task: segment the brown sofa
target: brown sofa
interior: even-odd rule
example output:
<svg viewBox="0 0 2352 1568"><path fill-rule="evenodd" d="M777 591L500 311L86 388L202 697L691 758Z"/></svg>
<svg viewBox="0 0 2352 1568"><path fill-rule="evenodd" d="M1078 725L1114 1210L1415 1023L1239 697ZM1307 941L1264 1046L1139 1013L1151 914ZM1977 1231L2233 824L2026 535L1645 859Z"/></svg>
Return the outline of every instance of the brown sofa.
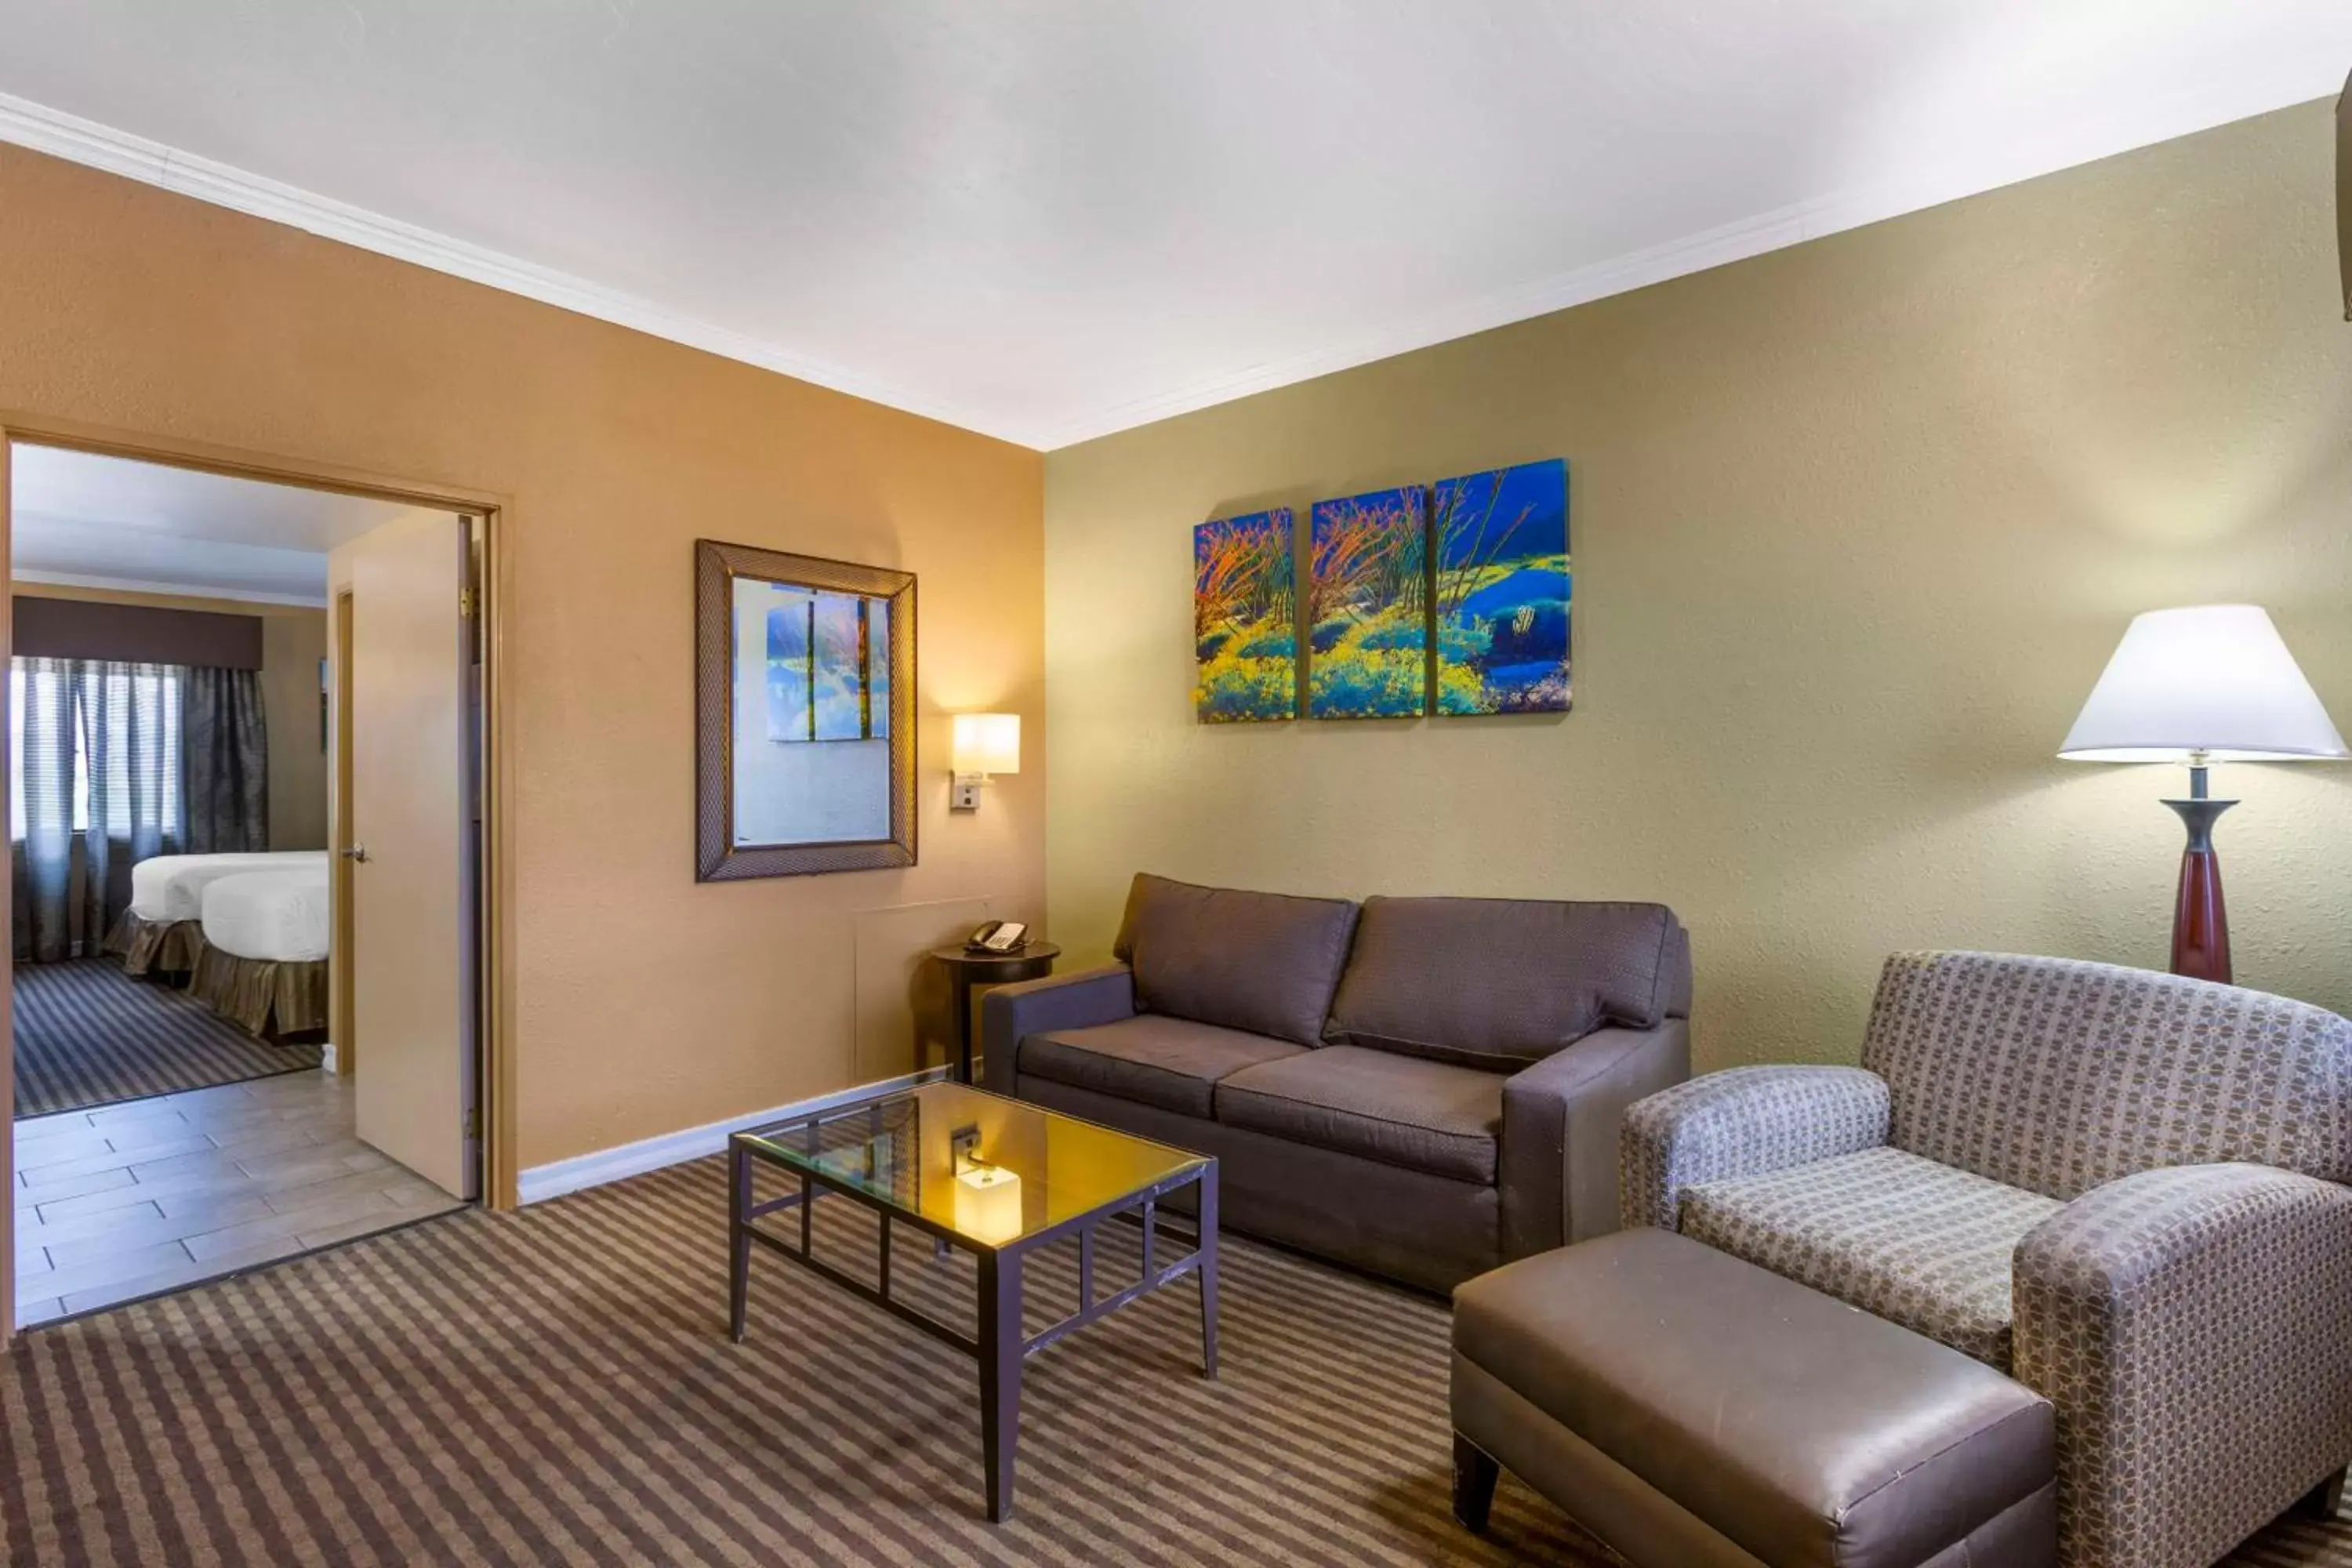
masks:
<svg viewBox="0 0 2352 1568"><path fill-rule="evenodd" d="M1375 898L1365 903L1213 889L1138 876L1109 967L993 990L982 1005L987 1088L1220 1158L1224 1224L1429 1289L1443 1290L1499 1264L1617 1227L1618 1121L1627 1104L1687 1079L1690 964L1686 935L1669 910L1655 904Z"/></svg>

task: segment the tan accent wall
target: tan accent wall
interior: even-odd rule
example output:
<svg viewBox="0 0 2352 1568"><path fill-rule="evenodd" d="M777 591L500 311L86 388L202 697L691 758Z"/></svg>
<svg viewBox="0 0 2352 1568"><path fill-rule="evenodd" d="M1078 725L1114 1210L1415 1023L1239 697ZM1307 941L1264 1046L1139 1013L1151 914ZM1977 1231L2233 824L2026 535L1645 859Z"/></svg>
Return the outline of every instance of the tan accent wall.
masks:
<svg viewBox="0 0 2352 1568"><path fill-rule="evenodd" d="M845 1087L857 1063L856 918L865 911L971 897L1032 917L1043 908L1042 459L1032 452L27 152L0 147L0 408L506 497L512 581L504 631L508 681L502 735L513 783L510 984L516 1161L526 1168ZM920 865L908 870L704 886L694 882L692 540L704 536L908 569L919 574ZM961 707L1020 710L1033 726L1034 767L1001 782L978 816L947 814L947 712Z"/></svg>
<svg viewBox="0 0 2352 1568"><path fill-rule="evenodd" d="M2339 723L2352 728L2352 337L2336 295L2328 109L2315 104L1052 454L1046 470L1051 901L1061 942L1106 950L1132 870L1307 893L1451 893L1665 900L1693 928L1700 1063L1853 1058L1880 958L1898 947L1974 946L2164 965L2181 829L2158 798L2185 792L2180 771L2058 763L2052 755L2131 614L2164 605L2248 599L2267 605ZM1572 465L1574 713L1561 718L1199 727L1190 718L1189 529L1202 519L1558 455ZM2352 1009L2352 766L2224 767L2218 786L2245 801L2219 829L2242 982Z"/></svg>
<svg viewBox="0 0 2352 1568"><path fill-rule="evenodd" d="M320 700L320 663L327 655L326 611L305 606L16 581L11 591L24 596L134 605L257 616L263 622L263 698L269 731L269 838L272 850L325 848L328 814L327 776Z"/></svg>

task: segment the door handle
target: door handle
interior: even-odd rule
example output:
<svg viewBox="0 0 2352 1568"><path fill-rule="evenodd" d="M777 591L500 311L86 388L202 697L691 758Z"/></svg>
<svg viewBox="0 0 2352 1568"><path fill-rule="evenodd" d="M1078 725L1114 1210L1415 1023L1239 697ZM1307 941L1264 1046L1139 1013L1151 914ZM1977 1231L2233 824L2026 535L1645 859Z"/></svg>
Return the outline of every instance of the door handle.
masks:
<svg viewBox="0 0 2352 1568"><path fill-rule="evenodd" d="M355 844L341 848L340 852L341 857L355 863L367 863L370 858L363 844Z"/></svg>

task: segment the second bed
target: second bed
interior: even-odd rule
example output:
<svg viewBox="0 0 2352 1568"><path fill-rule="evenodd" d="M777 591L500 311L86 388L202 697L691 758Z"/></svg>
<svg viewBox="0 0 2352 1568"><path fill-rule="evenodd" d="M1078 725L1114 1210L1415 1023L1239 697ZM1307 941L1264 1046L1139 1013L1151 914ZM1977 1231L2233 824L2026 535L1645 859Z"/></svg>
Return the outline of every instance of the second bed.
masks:
<svg viewBox="0 0 2352 1568"><path fill-rule="evenodd" d="M255 1035L289 1035L327 1027L331 910L324 856L314 865L288 869L247 870L213 879L203 889L199 920L201 937L191 984L193 994Z"/></svg>
<svg viewBox="0 0 2352 1568"><path fill-rule="evenodd" d="M175 976L192 973L202 945L201 926L205 891L219 879L244 874L270 871L314 870L323 879L327 862L325 850L153 856L132 866L130 907L109 937L108 950L123 957L126 972L135 976L154 973Z"/></svg>

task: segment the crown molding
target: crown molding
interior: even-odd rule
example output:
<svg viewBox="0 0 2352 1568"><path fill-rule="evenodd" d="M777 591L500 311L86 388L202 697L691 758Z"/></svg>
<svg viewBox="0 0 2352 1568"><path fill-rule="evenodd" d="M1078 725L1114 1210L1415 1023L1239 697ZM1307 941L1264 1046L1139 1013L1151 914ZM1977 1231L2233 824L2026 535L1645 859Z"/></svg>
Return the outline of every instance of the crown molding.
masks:
<svg viewBox="0 0 2352 1568"><path fill-rule="evenodd" d="M165 595L184 598L201 598L325 610L329 603L325 596L282 594L206 584L152 581L98 574L56 573L38 569L11 570L11 583Z"/></svg>
<svg viewBox="0 0 2352 1568"><path fill-rule="evenodd" d="M2268 71L2210 80L2186 92L2136 101L2120 110L2078 121L2063 133L2011 144L1988 139L1954 156L1922 164L1898 179L1854 185L1506 289L1355 340L1108 409L1097 416L1046 430L1040 444L1047 452L1756 257L1774 250L1917 212L2274 110L2337 95L2330 66L2307 60L2281 63Z"/></svg>
<svg viewBox="0 0 2352 1568"><path fill-rule="evenodd" d="M655 301L476 245L5 93L0 93L0 140L324 237L998 439L1034 447L1028 434L972 410L930 399L673 310Z"/></svg>
<svg viewBox="0 0 2352 1568"><path fill-rule="evenodd" d="M2297 103L2336 95L2330 67L2315 59L2281 61L2265 70L2210 78L2179 94L2138 100L2027 142L1986 136L1893 180L1843 189L1504 289L1340 342L1118 405L1055 426L1026 427L898 388L680 313L652 301L0 92L0 140L1013 444L1046 452L1465 337L1976 195Z"/></svg>

